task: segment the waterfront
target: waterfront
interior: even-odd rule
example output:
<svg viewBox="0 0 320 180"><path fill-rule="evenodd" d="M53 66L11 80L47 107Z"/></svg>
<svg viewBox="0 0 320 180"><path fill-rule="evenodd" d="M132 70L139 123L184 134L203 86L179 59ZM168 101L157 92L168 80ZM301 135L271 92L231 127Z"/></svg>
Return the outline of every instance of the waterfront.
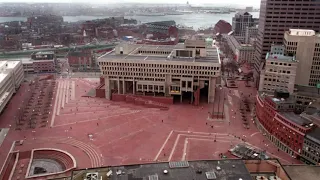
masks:
<svg viewBox="0 0 320 180"><path fill-rule="evenodd" d="M156 16L125 16L125 18L132 18L137 20L142 23L157 21L161 21L172 20L176 21L177 24L181 24L187 26L191 26L195 29L197 29L203 27L208 27L212 26L217 23L220 19L222 19L232 24L232 18L235 14L236 13L224 14L208 14L195 13L191 14L176 15ZM63 16L64 20L64 21L69 22L84 21L89 20L107 18L111 16ZM27 17L0 17L0 23L11 21L26 21ZM253 17L258 18L259 16L259 12L252 12Z"/></svg>

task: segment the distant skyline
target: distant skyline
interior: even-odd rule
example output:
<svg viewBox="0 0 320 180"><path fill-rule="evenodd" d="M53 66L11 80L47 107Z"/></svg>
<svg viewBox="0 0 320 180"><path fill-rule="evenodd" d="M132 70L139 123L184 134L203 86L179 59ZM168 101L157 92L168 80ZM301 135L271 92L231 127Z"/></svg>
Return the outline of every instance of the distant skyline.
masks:
<svg viewBox="0 0 320 180"><path fill-rule="evenodd" d="M47 1L39 0L0 0L0 3L13 3L17 2L32 3L81 3L102 4L108 4L113 3L111 4L118 3L139 3L158 4L186 4L187 0L173 0L166 2L162 0L106 0L90 0L92 1L84 0L45 0ZM215 4L222 6L220 5L232 5L244 7L247 6L252 6L256 7L256 8L260 6L260 1L262 0L247 0L243 2L242 2L238 0L223 0L225 1L217 0L189 0L189 4L194 5Z"/></svg>

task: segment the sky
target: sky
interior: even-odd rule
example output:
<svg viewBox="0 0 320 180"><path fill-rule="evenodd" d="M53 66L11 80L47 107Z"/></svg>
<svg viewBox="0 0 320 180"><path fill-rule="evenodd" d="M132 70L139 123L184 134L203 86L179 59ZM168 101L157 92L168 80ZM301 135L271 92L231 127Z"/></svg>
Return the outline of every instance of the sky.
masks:
<svg viewBox="0 0 320 180"><path fill-rule="evenodd" d="M85 0L0 0L0 3L5 2L26 2L33 3L31 2L46 3L44 2L49 3L51 2L56 3L73 3L71 2L78 3L87 3L89 2L95 4L119 3L160 3L181 4L186 4L187 0L172 0L168 1L158 0L89 0L91 1ZM193 5L210 4L220 4L218 5L224 4L228 5L229 4L247 6L255 6L255 7L259 6L260 2L260 0L246 0L241 2L240 0L189 0L189 3L189 4Z"/></svg>

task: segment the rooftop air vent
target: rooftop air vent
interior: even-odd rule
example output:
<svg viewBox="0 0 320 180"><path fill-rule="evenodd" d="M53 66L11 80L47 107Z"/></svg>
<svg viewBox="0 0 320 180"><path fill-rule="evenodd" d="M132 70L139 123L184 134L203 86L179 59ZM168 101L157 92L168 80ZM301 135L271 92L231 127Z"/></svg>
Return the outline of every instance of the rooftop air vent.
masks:
<svg viewBox="0 0 320 180"><path fill-rule="evenodd" d="M116 173L117 175L121 175L122 173L122 171L121 170L117 170Z"/></svg>
<svg viewBox="0 0 320 180"><path fill-rule="evenodd" d="M172 168L184 168L189 167L189 165L188 161L182 161L178 162L169 162L169 167Z"/></svg>
<svg viewBox="0 0 320 180"><path fill-rule="evenodd" d="M86 180L98 180L98 172L93 172L95 173L87 173L86 176Z"/></svg>
<svg viewBox="0 0 320 180"><path fill-rule="evenodd" d="M217 178L214 172L206 172L206 178L209 180L211 180L214 179L212 180L216 179L217 179Z"/></svg>
<svg viewBox="0 0 320 180"><path fill-rule="evenodd" d="M149 180L158 180L158 175L156 173L155 175L151 175L149 176Z"/></svg>
<svg viewBox="0 0 320 180"><path fill-rule="evenodd" d="M108 176L106 177L110 177L112 174L112 170L109 170L106 175Z"/></svg>

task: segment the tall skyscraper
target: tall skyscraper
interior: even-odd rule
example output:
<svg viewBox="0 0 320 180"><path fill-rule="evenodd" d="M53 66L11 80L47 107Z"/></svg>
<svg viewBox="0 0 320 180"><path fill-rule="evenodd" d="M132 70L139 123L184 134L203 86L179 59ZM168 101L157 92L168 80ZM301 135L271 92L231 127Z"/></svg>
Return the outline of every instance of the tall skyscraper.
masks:
<svg viewBox="0 0 320 180"><path fill-rule="evenodd" d="M234 35L237 36L238 36L244 40L245 35L247 26L248 27L250 27L254 25L254 20L251 14L247 12L238 12L232 19L232 30L234 31Z"/></svg>
<svg viewBox="0 0 320 180"><path fill-rule="evenodd" d="M265 57L270 48L272 44L282 44L285 31L288 31L290 28L295 29L311 29L320 32L320 0L261 0L259 22L257 40L255 56L255 62L254 66L255 72L255 80L257 87L259 82L259 74L264 64Z"/></svg>
<svg viewBox="0 0 320 180"><path fill-rule="evenodd" d="M295 84L305 86L317 86L320 81L320 35L315 33L313 30L306 30L298 29L300 30L292 29L288 30L290 31L285 32L284 37L284 45L286 49L286 53L289 54L295 55L299 63L297 71L297 75L295 80Z"/></svg>

